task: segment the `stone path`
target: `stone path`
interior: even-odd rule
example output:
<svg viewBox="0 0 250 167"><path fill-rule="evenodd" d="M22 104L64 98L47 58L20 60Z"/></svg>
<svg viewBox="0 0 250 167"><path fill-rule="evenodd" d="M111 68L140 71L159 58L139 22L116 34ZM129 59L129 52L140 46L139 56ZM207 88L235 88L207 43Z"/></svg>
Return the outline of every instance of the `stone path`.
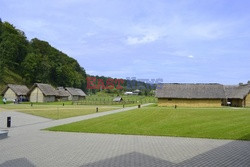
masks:
<svg viewBox="0 0 250 167"><path fill-rule="evenodd" d="M7 112L0 113L0 119L5 116L12 114L13 120L13 127L9 129L9 138L0 140L0 167L11 166L16 166L20 167L25 166L49 166L53 167L70 166L95 167L93 166L101 167L105 166L110 167L122 167L135 166L135 167L170 166L250 166L250 141L218 140L189 138L171 137L162 137L127 135L98 134L57 132L41 131L41 129L48 127L95 117L124 111L124 109L112 111L54 121L38 117L16 112ZM22 117L25 121L17 122ZM0 128L3 128L4 124L0 124Z"/></svg>

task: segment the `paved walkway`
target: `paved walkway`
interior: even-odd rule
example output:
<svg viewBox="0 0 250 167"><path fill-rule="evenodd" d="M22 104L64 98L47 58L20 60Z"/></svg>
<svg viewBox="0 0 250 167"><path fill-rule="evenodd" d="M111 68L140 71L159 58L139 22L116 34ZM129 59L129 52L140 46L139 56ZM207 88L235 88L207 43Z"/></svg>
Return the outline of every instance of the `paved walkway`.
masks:
<svg viewBox="0 0 250 167"><path fill-rule="evenodd" d="M78 133L57 132L41 131L40 129L48 127L96 117L132 109L133 107L124 109L118 110L71 118L55 121L16 112L7 112L0 113L0 118L12 114L13 118L13 127L9 129L9 137L0 141L0 167L11 166L16 166L20 167L25 166L49 166L53 167L60 166L93 166L101 167L105 166L110 167L124 167L133 166L137 167L168 166L250 166L250 141L217 140L188 138L170 137L136 136L137 135L122 135L100 134ZM21 118L26 121L15 122ZM1 123L0 128L4 128Z"/></svg>

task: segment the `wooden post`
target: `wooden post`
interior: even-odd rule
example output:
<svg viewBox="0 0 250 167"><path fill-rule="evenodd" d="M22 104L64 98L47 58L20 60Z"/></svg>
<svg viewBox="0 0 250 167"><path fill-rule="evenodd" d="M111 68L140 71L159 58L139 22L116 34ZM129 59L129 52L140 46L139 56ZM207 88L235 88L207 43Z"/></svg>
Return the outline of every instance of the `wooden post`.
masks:
<svg viewBox="0 0 250 167"><path fill-rule="evenodd" d="M7 117L7 127L10 128L11 126L11 117Z"/></svg>

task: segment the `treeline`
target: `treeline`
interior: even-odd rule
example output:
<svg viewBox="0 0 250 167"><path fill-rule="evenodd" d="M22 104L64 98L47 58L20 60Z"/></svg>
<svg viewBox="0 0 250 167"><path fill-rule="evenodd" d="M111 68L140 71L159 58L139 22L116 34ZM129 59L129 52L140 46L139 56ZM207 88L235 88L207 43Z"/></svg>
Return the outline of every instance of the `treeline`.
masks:
<svg viewBox="0 0 250 167"><path fill-rule="evenodd" d="M68 86L80 88L84 90L86 87L86 73L84 69L80 66L76 60L68 56L62 52L51 46L48 42L40 40L35 38L30 41L27 40L25 33L15 28L14 26L7 22L2 22L0 18L0 84L6 84L10 82L19 83L30 85L37 82L45 83L49 83L55 86ZM14 76L16 79L12 80Z"/></svg>
<svg viewBox="0 0 250 167"><path fill-rule="evenodd" d="M151 96L154 95L154 90L155 90L157 85L154 83L149 83L141 81L135 80L133 78L129 79L112 78L110 77L101 76L95 75L97 76L91 75L87 75L88 78L95 78L96 81L94 83L95 85L99 85L101 84L97 81L100 80L104 83L104 86L107 86L107 82L110 78L111 79L113 80L114 88L110 89L103 89L103 88L99 86L99 88L97 89L88 89L88 85L87 88L88 95L89 94L95 94L99 92L102 93L108 93L118 95L120 95L127 91L128 92L132 92L136 90L139 90L139 95ZM116 88L119 87L120 87L121 85L122 89Z"/></svg>

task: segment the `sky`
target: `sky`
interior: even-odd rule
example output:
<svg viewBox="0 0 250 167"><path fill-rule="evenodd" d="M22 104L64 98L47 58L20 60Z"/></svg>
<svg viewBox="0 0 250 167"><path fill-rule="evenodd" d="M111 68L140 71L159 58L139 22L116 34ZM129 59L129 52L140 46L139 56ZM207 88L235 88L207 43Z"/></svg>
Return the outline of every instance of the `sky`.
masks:
<svg viewBox="0 0 250 167"><path fill-rule="evenodd" d="M47 41L54 47L63 52L76 59L89 75L100 75L119 78L154 79L161 79L166 83L208 83L237 84L240 82L246 83L250 78L250 0L149 0L30 0L0 0L0 17L3 21L7 21L14 25L17 29L24 31L28 39L36 38Z"/></svg>

